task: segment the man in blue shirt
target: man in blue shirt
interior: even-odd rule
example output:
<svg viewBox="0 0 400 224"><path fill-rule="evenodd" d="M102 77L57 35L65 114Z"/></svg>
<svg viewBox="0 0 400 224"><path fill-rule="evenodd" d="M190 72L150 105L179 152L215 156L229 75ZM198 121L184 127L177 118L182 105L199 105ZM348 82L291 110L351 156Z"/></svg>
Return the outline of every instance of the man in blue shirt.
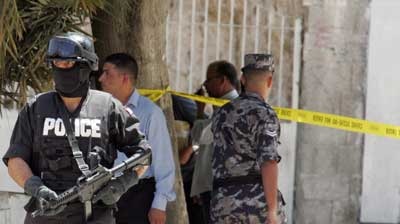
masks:
<svg viewBox="0 0 400 224"><path fill-rule="evenodd" d="M116 215L117 224L132 223L139 224L143 223L158 224L164 224L166 220L166 208L167 202L175 200L176 196L173 188L175 177L175 169L170 138L163 112L158 106L148 99L140 95L135 87L138 73L138 66L136 60L130 55L123 53L111 54L105 59L102 73L99 80L104 91L111 93L114 97L118 99L139 118L140 123L139 130L143 132L152 148L152 164L151 166L136 186L130 189L123 195L118 203L118 211ZM124 160L123 154L119 154L116 162Z"/></svg>

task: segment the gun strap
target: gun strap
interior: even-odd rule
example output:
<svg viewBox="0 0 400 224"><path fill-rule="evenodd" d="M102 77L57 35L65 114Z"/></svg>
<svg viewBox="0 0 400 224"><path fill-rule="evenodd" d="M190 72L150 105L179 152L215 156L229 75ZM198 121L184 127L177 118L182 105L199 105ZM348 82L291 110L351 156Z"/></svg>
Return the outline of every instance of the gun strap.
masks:
<svg viewBox="0 0 400 224"><path fill-rule="evenodd" d="M79 148L78 142L74 134L70 120L67 112L64 103L61 102L60 111L64 126L66 130L68 140L70 147L71 147L73 156L80 170L84 176L89 177L90 173L89 167L84 160L82 151Z"/></svg>
<svg viewBox="0 0 400 224"><path fill-rule="evenodd" d="M61 115L66 131L69 144L72 150L73 156L80 170L85 177L89 177L90 176L90 172L89 167L84 160L82 151L79 148L78 142L74 134L70 120L67 112L66 107L63 103L60 103L60 111ZM84 203L84 207L85 217L86 221L90 219L92 214L92 206L91 201L85 201Z"/></svg>
<svg viewBox="0 0 400 224"><path fill-rule="evenodd" d="M89 201L85 201L84 203L85 219L86 221L90 219L92 214L92 204L90 200Z"/></svg>

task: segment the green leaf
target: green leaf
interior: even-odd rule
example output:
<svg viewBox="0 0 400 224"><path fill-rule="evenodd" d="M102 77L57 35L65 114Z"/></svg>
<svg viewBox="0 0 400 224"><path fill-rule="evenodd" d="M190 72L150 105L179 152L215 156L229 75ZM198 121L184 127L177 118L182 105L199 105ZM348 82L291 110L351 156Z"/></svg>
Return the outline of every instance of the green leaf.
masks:
<svg viewBox="0 0 400 224"><path fill-rule="evenodd" d="M34 90L35 92L47 90L52 87L52 81L49 69L44 61L48 41L54 34L73 30L86 33L80 27L85 17L90 17L96 19L95 15L97 10L102 10L108 13L118 13L107 0L4 0L0 0L0 96L0 104L4 105L12 101L22 105L26 100L28 89ZM117 0L122 2L129 5L130 0ZM7 93L3 92L7 89Z"/></svg>

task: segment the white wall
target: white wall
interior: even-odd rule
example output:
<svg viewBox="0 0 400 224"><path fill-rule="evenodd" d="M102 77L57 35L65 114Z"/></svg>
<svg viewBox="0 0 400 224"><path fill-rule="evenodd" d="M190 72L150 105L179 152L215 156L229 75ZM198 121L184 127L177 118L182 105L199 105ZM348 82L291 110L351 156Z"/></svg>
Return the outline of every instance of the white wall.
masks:
<svg viewBox="0 0 400 224"><path fill-rule="evenodd" d="M10 137L11 139L12 130L16 121L18 114L18 110L9 110L2 108L2 116L0 116L0 154L1 159L9 147ZM7 168L1 160L0 165L0 175L1 179L0 184L0 191L13 192L20 192L24 191L8 176Z"/></svg>
<svg viewBox="0 0 400 224"><path fill-rule="evenodd" d="M400 125L400 13L400 1L396 0L373 0L371 4L371 20L369 46L367 97L366 119L396 125ZM370 135L366 135L365 140L365 145L363 169L363 184L361 218L361 222L392 223L400 223L400 140L374 136Z"/></svg>
<svg viewBox="0 0 400 224"><path fill-rule="evenodd" d="M28 202L29 198L27 195L19 193L0 192L0 224L20 224L24 222L24 220L26 213L24 209L23 210L24 205Z"/></svg>
<svg viewBox="0 0 400 224"><path fill-rule="evenodd" d="M278 151L282 158L281 162L279 164L279 169L278 186L283 195L286 202L286 206L285 209L289 224L293 223L293 211L294 193L295 171L296 142L296 138L297 124L293 122L281 122L281 139L280 137L281 144L278 149Z"/></svg>

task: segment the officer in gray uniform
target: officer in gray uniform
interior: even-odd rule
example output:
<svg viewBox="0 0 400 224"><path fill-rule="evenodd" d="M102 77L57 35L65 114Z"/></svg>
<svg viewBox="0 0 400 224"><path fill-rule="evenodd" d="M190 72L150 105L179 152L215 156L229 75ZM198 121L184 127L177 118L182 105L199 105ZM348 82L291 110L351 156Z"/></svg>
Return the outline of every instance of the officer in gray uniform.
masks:
<svg viewBox="0 0 400 224"><path fill-rule="evenodd" d="M266 101L272 85L272 77L274 66L272 55L266 54L247 54L245 58L245 65L242 69L243 74L241 78L241 82L245 90L239 97L226 104L217 111L213 118L212 125L214 152L212 161L213 181L213 186L210 215L211 223L225 224L230 223L255 224L269 224L286 223L286 218L283 210L284 202L282 196L277 188L277 177L278 171L277 164L281 158L277 151L280 133L280 125L276 113Z"/></svg>
<svg viewBox="0 0 400 224"><path fill-rule="evenodd" d="M47 59L51 66L56 90L40 94L25 105L19 114L11 139L9 149L2 159L8 167L10 175L32 198L25 208L27 212L25 223L115 223L113 215L114 205L125 190L137 183L138 175L137 171L126 172L118 181L112 181L101 190L103 197L99 198L92 205L92 219L86 220L83 204L78 201L69 204L52 213L32 218L31 212L38 208L38 201L48 201L57 199L59 194L75 185L77 179L93 167L92 159L96 159L105 167L112 168L117 154L116 149L122 151L129 157L135 152L134 148L150 149L143 136L138 129L139 125L137 118L123 107L118 100L114 99L110 94L89 89L89 73L98 69L98 58L94 51L93 41L89 37L79 33L69 33L55 36L49 41ZM76 141L79 147L71 147L70 137ZM114 190L106 194L110 189Z"/></svg>

